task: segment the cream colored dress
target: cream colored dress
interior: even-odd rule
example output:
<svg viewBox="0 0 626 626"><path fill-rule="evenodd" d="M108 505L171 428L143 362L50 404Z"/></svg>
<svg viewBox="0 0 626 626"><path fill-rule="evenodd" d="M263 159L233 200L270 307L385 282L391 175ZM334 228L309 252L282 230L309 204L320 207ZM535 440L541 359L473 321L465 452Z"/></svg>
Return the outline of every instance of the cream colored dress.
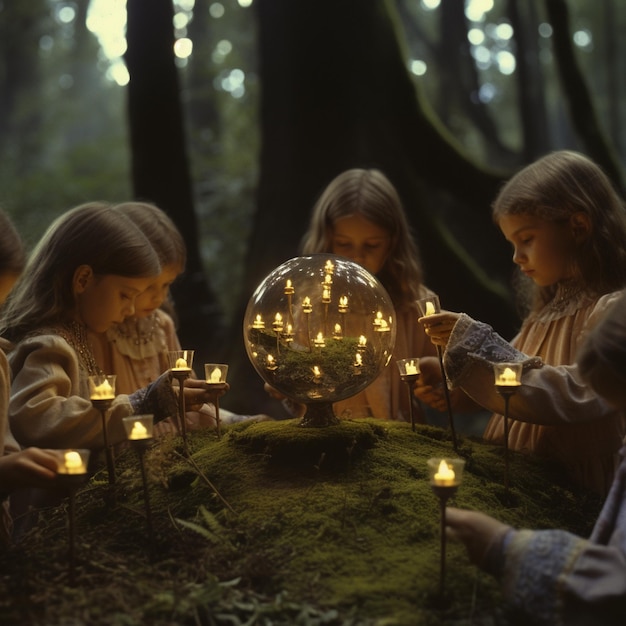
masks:
<svg viewBox="0 0 626 626"><path fill-rule="evenodd" d="M618 454L626 429L625 416L600 397L581 379L575 361L576 355L586 336L623 293L619 291L596 298L581 292L564 300L558 296L542 310L525 321L519 333L509 345L488 326L463 315L456 324L445 352L446 371L451 385L460 387L477 402L494 413L484 432L485 440L504 443L503 400L495 389L492 362L521 361L525 364L521 388L510 398L509 417L509 449L527 453L533 453L562 464L576 483L606 495L619 460Z"/></svg>
<svg viewBox="0 0 626 626"><path fill-rule="evenodd" d="M149 317L138 319L130 318L121 323L110 328L105 334L89 334L96 362L105 373L116 374L116 392L128 394L149 384L169 369L168 352L181 349L174 322L170 315L158 308ZM186 427L190 429L214 427L216 414L213 404L203 404L199 411L186 411ZM154 431L156 436L177 433L177 420L170 418L157 424ZM220 421L225 424L247 419L251 416L240 416L220 408Z"/></svg>
<svg viewBox="0 0 626 626"><path fill-rule="evenodd" d="M158 309L147 318L137 319L131 318L109 329L106 333L100 334L88 333L96 361L105 374L116 374L116 392L128 394L151 383L169 368L168 352L181 349L172 318L164 311Z"/></svg>

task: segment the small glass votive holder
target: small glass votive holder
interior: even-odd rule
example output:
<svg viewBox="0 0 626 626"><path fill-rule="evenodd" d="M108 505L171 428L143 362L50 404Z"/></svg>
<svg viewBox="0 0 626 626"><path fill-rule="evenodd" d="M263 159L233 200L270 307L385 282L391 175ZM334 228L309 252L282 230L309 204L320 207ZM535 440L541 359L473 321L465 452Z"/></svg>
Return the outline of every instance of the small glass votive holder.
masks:
<svg viewBox="0 0 626 626"><path fill-rule="evenodd" d="M498 363L493 363L494 382L498 390L504 392L508 391L512 393L515 389L521 385L523 365L521 362L500 362Z"/></svg>
<svg viewBox="0 0 626 626"><path fill-rule="evenodd" d="M420 374L419 359L418 357L411 357L413 358L399 359L396 362L402 380L406 382L415 381Z"/></svg>
<svg viewBox="0 0 626 626"><path fill-rule="evenodd" d="M204 365L205 371L205 380L208 385L224 385L226 382L228 370L228 364L212 363L207 363Z"/></svg>
<svg viewBox="0 0 626 626"><path fill-rule="evenodd" d="M179 350L175 351L169 351L168 356L170 368L174 373L179 372L189 373L191 371L193 364L194 350Z"/></svg>
<svg viewBox="0 0 626 626"><path fill-rule="evenodd" d="M433 295L426 298L418 299L417 301L417 305L422 317L440 313L441 309L439 298L437 295Z"/></svg>
<svg viewBox="0 0 626 626"><path fill-rule="evenodd" d="M444 489L456 489L462 483L465 460L460 458L441 458L436 457L428 459L427 463L431 487L435 490Z"/></svg>
<svg viewBox="0 0 626 626"><path fill-rule="evenodd" d="M59 451L59 458L57 468L57 478L58 484L64 488L69 488L71 493L83 483L88 478L88 467L91 450L87 449L64 449Z"/></svg>
<svg viewBox="0 0 626 626"><path fill-rule="evenodd" d="M154 418L153 414L143 414L141 415L135 415L124 417L122 421L129 441L134 442L146 441L152 439L153 435Z"/></svg>
<svg viewBox="0 0 626 626"><path fill-rule="evenodd" d="M89 375L89 386L90 400L97 400L112 401L115 397L116 379L116 375L101 374Z"/></svg>

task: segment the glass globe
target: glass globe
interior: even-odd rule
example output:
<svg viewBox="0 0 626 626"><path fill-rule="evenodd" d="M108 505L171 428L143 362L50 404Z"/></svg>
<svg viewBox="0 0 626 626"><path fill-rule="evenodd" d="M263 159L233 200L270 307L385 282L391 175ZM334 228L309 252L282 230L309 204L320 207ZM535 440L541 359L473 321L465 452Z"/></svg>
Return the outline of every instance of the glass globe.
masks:
<svg viewBox="0 0 626 626"><path fill-rule="evenodd" d="M333 403L354 395L369 385L389 363L395 342L395 312L390 296L375 276L354 262L332 254L314 254L290 259L272 271L259 285L250 299L244 317L243 327L244 341L249 359L264 381L289 398L307 406L307 410L301 422L302 426L323 426L339 423L331 408Z"/></svg>

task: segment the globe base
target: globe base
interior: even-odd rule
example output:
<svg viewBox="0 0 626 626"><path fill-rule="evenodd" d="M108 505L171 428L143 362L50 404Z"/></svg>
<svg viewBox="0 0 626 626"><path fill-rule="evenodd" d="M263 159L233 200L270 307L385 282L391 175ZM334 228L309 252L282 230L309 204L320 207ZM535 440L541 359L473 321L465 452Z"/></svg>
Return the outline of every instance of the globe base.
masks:
<svg viewBox="0 0 626 626"><path fill-rule="evenodd" d="M305 414L300 421L300 427L326 427L340 424L339 418L335 416L332 402L315 402L306 404L307 409Z"/></svg>

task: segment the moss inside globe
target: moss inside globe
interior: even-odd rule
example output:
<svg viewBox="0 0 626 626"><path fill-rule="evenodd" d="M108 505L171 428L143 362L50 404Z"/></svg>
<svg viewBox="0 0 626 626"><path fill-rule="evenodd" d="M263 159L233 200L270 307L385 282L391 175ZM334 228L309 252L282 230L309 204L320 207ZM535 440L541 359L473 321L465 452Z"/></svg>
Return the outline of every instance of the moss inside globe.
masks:
<svg viewBox="0 0 626 626"><path fill-rule="evenodd" d="M244 318L244 341L249 359L263 380L285 396L308 407L300 425L307 426L328 426L338 422L332 408L333 403L355 395L370 384L390 361L395 341L395 310L388 294L378 279L358 264L335 255L316 254L291 259L273 270L256 289L248 304Z"/></svg>

